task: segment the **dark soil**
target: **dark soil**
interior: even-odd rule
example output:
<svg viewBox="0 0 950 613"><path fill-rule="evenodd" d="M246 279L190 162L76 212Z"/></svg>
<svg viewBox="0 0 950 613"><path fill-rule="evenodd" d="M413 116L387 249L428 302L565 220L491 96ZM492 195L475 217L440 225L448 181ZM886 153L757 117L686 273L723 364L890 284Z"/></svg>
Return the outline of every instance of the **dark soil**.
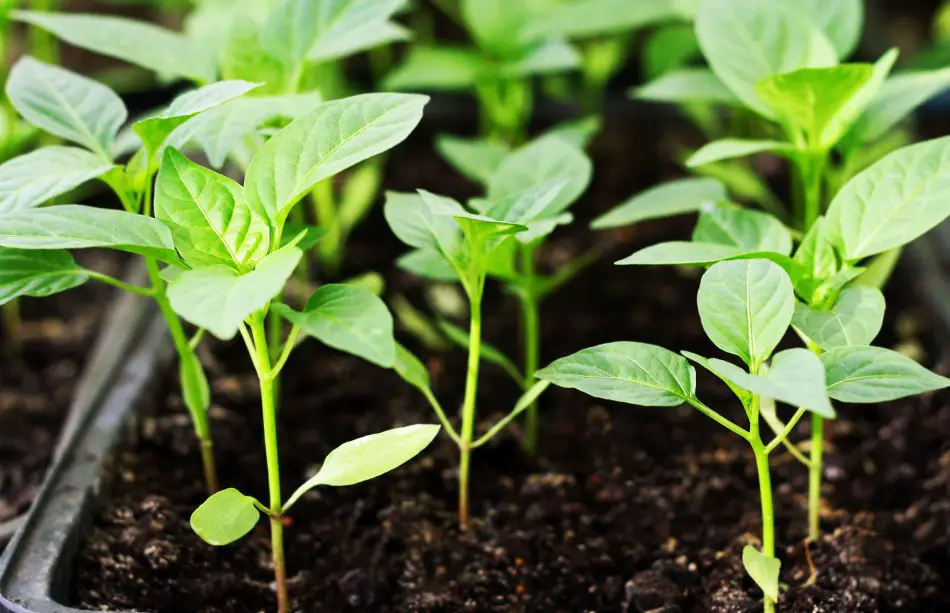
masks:
<svg viewBox="0 0 950 613"><path fill-rule="evenodd" d="M456 450L445 438L393 474L350 488L312 490L287 519L287 551L295 611L449 612L464 611L731 613L761 610L761 595L741 569L740 552L760 531L757 483L750 450L730 433L690 409L651 409L597 402L582 394L557 389L543 396L542 451L535 460L521 453L517 426L474 455L472 530L463 534L456 526ZM950 394L944 393L880 406L843 407L827 449L825 536L810 548L818 582L808 587L809 569L804 546L806 471L786 455L775 455L773 476L785 591L779 608L785 613L950 611ZM199 462L189 422L170 376L155 412L143 420L138 442L120 452L110 500L101 505L83 540L72 582L71 604L94 610L129 609L150 612L248 613L275 610L266 524L238 544L222 548L206 546L189 530L189 515L204 498ZM652 224L621 238L627 242L545 306L544 353L548 360L603 341L638 340L709 353L694 306L697 277L669 269L617 269L609 263L641 244L686 234L685 225ZM310 474L329 450L348 439L400 425L435 421L423 399L390 372L309 343L293 356L284 380L281 437L282 486L288 493ZM222 483L263 498L267 492L256 385L241 345L217 345L203 356L214 378L214 430ZM657 178L630 173L640 162L628 143L659 141L657 134L617 132L599 145L604 158L623 161L601 164L591 194L578 208L585 219ZM917 341L928 322L913 306L912 288L896 286L883 342L927 354L926 361L946 372L931 340ZM377 223L360 231L375 240L354 244L352 262L386 271L390 290L420 299L420 284L384 264L400 249ZM420 154L393 170L389 188L424 187L461 196L467 191L439 161ZM463 355L454 352L426 355L436 392L446 407L458 406L462 391ZM502 373L486 366L480 388L480 427L488 427L510 407L518 392ZM516 354L516 311L509 297L494 295L487 306L487 339ZM700 386L703 400L738 420L742 411L720 386L704 378ZM551 267L584 246L574 236L590 236L581 229L555 242L546 256ZM796 441L808 435L805 425L795 433Z"/></svg>
<svg viewBox="0 0 950 613"><path fill-rule="evenodd" d="M107 303L113 292L101 284L90 283L80 288L47 299L23 298L20 303L23 324L21 338L22 352L8 351L9 336L0 324L0 454L0 523L24 512L29 506L50 462L66 414ZM121 274L119 259L105 254L85 253L78 258L84 265L113 275Z"/></svg>

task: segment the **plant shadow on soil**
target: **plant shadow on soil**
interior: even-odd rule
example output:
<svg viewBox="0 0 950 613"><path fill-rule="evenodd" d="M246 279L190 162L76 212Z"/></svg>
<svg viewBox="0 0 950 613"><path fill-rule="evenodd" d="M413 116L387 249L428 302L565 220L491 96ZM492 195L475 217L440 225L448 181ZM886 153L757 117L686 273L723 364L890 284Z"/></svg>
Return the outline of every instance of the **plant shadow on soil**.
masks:
<svg viewBox="0 0 950 613"><path fill-rule="evenodd" d="M741 547L756 542L760 528L758 492L752 455L745 443L691 409L643 408L597 401L576 392L554 389L542 396L542 449L538 459L523 456L516 426L473 455L473 529L461 534L456 526L456 449L444 436L420 457L390 475L354 487L311 491L287 519L287 552L295 611L451 612L458 611L733 613L761 610L761 594L741 570ZM779 554L783 560L781 612L917 612L950 610L950 395L946 392L878 406L842 406L828 446L823 539L809 548L819 576L811 586L804 546L806 470L783 453L773 458ZM266 523L236 545L217 549L202 543L189 529L189 515L204 498L200 466L189 422L170 375L161 385L158 406L140 421L138 441L118 453L111 491L84 536L73 573L70 603L93 610L129 609L160 613L246 613L275 609ZM637 340L711 355L694 306L698 275L670 269L615 268L609 263L639 246L687 235L690 222L653 223L619 235L622 245L544 305L543 353L546 361L604 341ZM284 376L280 438L284 495L306 478L329 450L346 440L399 425L436 421L422 397L392 373L308 342L292 358ZM213 425L222 482L264 499L267 493L256 382L240 344L215 344L202 355L213 378ZM628 142L661 142L659 135L615 131L599 140L595 184L576 208L584 221L675 170L631 156ZM475 193L426 150L423 135L390 165L388 189L424 188L461 197ZM390 290L420 299L422 283L390 268L400 248L376 216L354 239L350 261L357 268L386 271ZM892 347L928 326L901 274L895 281L883 341ZM479 390L479 420L483 430L508 410L519 392L503 373L486 364ZM465 359L463 353L425 354L436 392L447 409L460 404ZM517 308L509 297L495 294L486 307L486 339L517 356ZM546 249L545 264L554 268L593 238L580 224ZM739 421L742 411L721 385L702 377L699 391L705 402ZM929 363L945 373L934 341L923 339ZM654 169L647 176L629 172L639 163ZM800 426L794 440L807 438L807 426Z"/></svg>

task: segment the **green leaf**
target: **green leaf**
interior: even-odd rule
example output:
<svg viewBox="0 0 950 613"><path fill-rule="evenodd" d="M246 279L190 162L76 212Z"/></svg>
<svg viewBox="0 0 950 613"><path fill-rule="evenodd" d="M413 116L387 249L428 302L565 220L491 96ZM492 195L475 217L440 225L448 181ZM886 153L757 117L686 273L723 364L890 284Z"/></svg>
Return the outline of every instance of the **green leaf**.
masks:
<svg viewBox="0 0 950 613"><path fill-rule="evenodd" d="M433 249L415 249L397 259L397 267L418 276L435 281L450 282L459 282L459 274L449 261L439 252Z"/></svg>
<svg viewBox="0 0 950 613"><path fill-rule="evenodd" d="M403 346L397 342L395 345L395 357L393 368L402 379L411 385L424 393L430 393L430 380L428 371L424 364L414 355Z"/></svg>
<svg viewBox="0 0 950 613"><path fill-rule="evenodd" d="M758 84L756 90L759 96L780 118L802 128L812 146L827 150L839 141L871 100L896 59L896 51L886 55L879 69L869 64L849 64L824 68L809 68L767 78Z"/></svg>
<svg viewBox="0 0 950 613"><path fill-rule="evenodd" d="M38 206L87 182L106 173L115 166L96 155L79 148L60 146L48 146L14 158L0 165L0 215L14 211Z"/></svg>
<svg viewBox="0 0 950 613"><path fill-rule="evenodd" d="M744 248L716 243L672 241L658 244L642 249L627 257L616 262L617 265L707 265L726 260L757 257L762 258L771 255L764 252L750 251Z"/></svg>
<svg viewBox="0 0 950 613"><path fill-rule="evenodd" d="M824 0L806 0L810 17L813 23L822 29L835 48L839 59L843 59L851 55L859 43L863 27L864 17L864 2L860 0L838 0L831 2Z"/></svg>
<svg viewBox="0 0 950 613"><path fill-rule="evenodd" d="M314 92L310 93L278 96L237 98L194 116L176 130L169 138L167 144L180 149L189 141L199 145L213 167L218 168L224 165L226 159L243 141L263 124L272 119L280 117L295 119L314 109L321 101L321 94Z"/></svg>
<svg viewBox="0 0 950 613"><path fill-rule="evenodd" d="M945 388L950 386L950 380L930 371L911 359L897 352L874 346L841 347L824 353L821 357L826 369L828 393L831 398L848 403L873 403L884 402Z"/></svg>
<svg viewBox="0 0 950 613"><path fill-rule="evenodd" d="M411 31L398 23L390 21L379 22L371 21L351 30L344 36L328 39L326 43L321 42L310 51L308 60L312 61L327 62L344 59L352 55L386 45L411 40L413 36Z"/></svg>
<svg viewBox="0 0 950 613"><path fill-rule="evenodd" d="M208 412L211 402L210 389L207 377L200 361L194 351L190 351L179 355L179 378L183 402L188 410L199 436L203 439L210 439L210 433L208 423Z"/></svg>
<svg viewBox="0 0 950 613"><path fill-rule="evenodd" d="M390 149L404 140L421 120L423 108L429 99L425 96L404 94L364 94L322 104L310 113L296 120L272 137L255 155L247 171L245 182L246 196L251 206L262 208L279 229L296 202L316 184L359 162Z"/></svg>
<svg viewBox="0 0 950 613"><path fill-rule="evenodd" d="M591 115L577 120L565 121L550 128L542 134L545 136L550 136L559 138L571 145L580 149L586 149L595 136L602 130L602 123L601 118L597 115Z"/></svg>
<svg viewBox="0 0 950 613"><path fill-rule="evenodd" d="M768 140L752 140L729 138L709 142L691 155L685 163L687 167L694 168L713 163L731 159L740 158L767 152L787 156L794 155L795 148L788 143Z"/></svg>
<svg viewBox="0 0 950 613"><path fill-rule="evenodd" d="M193 512L190 522L192 529L203 540L211 545L222 546L236 541L252 531L259 521L260 513L254 503L254 499L233 488L228 488L212 495Z"/></svg>
<svg viewBox="0 0 950 613"><path fill-rule="evenodd" d="M293 68L270 54L263 48L260 33L260 24L253 16L241 14L235 16L231 21L231 29L226 38L224 48L218 52L221 78L246 80L265 84L260 92L272 95L285 93L289 85Z"/></svg>
<svg viewBox="0 0 950 613"><path fill-rule="evenodd" d="M43 130L86 147L105 159L112 160L111 151L117 132L128 116L126 107L116 93L107 87L95 81L55 66L45 64L26 55L18 61L11 70L6 86L6 91L11 103L28 122Z"/></svg>
<svg viewBox="0 0 950 613"><path fill-rule="evenodd" d="M183 318L194 325L206 329L217 338L228 340L236 335L241 324L252 314L268 305L283 289L285 284L302 257L302 252L295 247L286 247L263 258L252 272L242 275L227 266L213 266L184 271L168 285L168 297L174 310Z"/></svg>
<svg viewBox="0 0 950 613"><path fill-rule="evenodd" d="M524 226L535 220L551 218L560 214L560 208L566 205L560 196L568 186L568 178L550 180L527 186L522 189L501 194L484 210L484 215L488 218L502 222Z"/></svg>
<svg viewBox="0 0 950 613"><path fill-rule="evenodd" d="M899 74L887 79L882 85L878 93L852 129L858 143L865 143L877 140L888 134L897 124L906 118L918 107L950 87L950 67L937 70Z"/></svg>
<svg viewBox="0 0 950 613"><path fill-rule="evenodd" d="M525 54L514 60L502 64L498 69L499 73L503 76L513 78L522 78L539 75L554 74L571 70L577 68L581 65L581 56L575 47L563 41L555 40L549 40L538 44L529 49Z"/></svg>
<svg viewBox="0 0 950 613"><path fill-rule="evenodd" d="M723 83L751 109L768 118L773 118L771 111L756 95L755 84L769 76L786 73L801 68L834 64L816 61L814 50L815 38L823 35L808 18L792 8L769 0L702 0L696 20L697 36L708 64Z"/></svg>
<svg viewBox="0 0 950 613"><path fill-rule="evenodd" d="M170 231L161 221L138 214L79 205L59 205L49 207L26 209L5 215L0 226L0 246L33 250L95 248L111 248L156 258L169 263L179 262Z"/></svg>
<svg viewBox="0 0 950 613"><path fill-rule="evenodd" d="M793 276L793 282L798 293L811 303L815 296L815 292L824 281L837 273L839 266L838 259L833 246L827 234L825 217L819 217L811 227L794 254L794 261L800 265L801 276L797 278Z"/></svg>
<svg viewBox="0 0 950 613"><path fill-rule="evenodd" d="M557 36L573 38L592 38L628 32L680 17L679 12L673 7L673 3L660 1L640 2L625 0L581 0L574 2L556 4L549 10L532 19L526 31L534 36L541 37Z"/></svg>
<svg viewBox="0 0 950 613"><path fill-rule="evenodd" d="M456 170L471 180L484 185L510 152L509 148L504 145L491 140L482 138L468 139L443 134L436 137L435 146L440 155Z"/></svg>
<svg viewBox="0 0 950 613"><path fill-rule="evenodd" d="M576 201L589 185L593 171L591 161L583 151L558 137L549 135L536 139L508 155L489 178L487 186L487 199L497 202L513 194L544 183L555 181L564 181L565 183L549 206L545 210L545 216L551 217L563 212Z"/></svg>
<svg viewBox="0 0 950 613"><path fill-rule="evenodd" d="M521 386L523 383L523 378L517 365L500 350L488 343L481 341L479 355L480 359L499 367ZM438 322L439 327L446 337L458 347L468 350L470 342L470 337L467 331L443 319Z"/></svg>
<svg viewBox="0 0 950 613"><path fill-rule="evenodd" d="M700 317L707 336L723 351L739 357L748 365L758 365L769 357L788 329L794 310L794 292L788 275L778 264L765 260L736 260L716 263L703 275L697 297Z"/></svg>
<svg viewBox="0 0 950 613"><path fill-rule="evenodd" d="M233 180L192 162L176 150L169 148L165 153L155 186L155 216L166 224L171 231L178 249L186 263L193 267L223 265L240 272L250 269L268 253L270 230L267 220L251 209L246 203L243 188Z"/></svg>
<svg viewBox="0 0 950 613"><path fill-rule="evenodd" d="M709 359L694 353L685 350L680 352L684 356L694 363L698 364L725 383L740 401L743 407L748 409L751 405L753 397L751 392L736 384L728 377L719 371L716 364L729 364L721 360ZM735 368L741 373L741 369ZM774 401L772 408L774 411Z"/></svg>
<svg viewBox="0 0 950 613"><path fill-rule="evenodd" d="M0 306L21 296L44 297L65 291L83 284L88 280L89 274L82 267L78 266L69 252L62 250L40 251L0 248Z"/></svg>
<svg viewBox="0 0 950 613"><path fill-rule="evenodd" d="M699 243L712 243L733 246L741 249L745 252L771 252L786 256L792 252L792 237L787 228L771 214L745 209L726 203L712 206L707 206L702 210L692 236L693 241Z"/></svg>
<svg viewBox="0 0 950 613"><path fill-rule="evenodd" d="M344 443L329 453L318 473L297 489L284 506L286 512L301 496L314 487L321 485L340 487L352 485L375 478L391 471L406 463L425 449L434 439L442 428L438 425L421 424L402 427L363 437Z"/></svg>
<svg viewBox="0 0 950 613"><path fill-rule="evenodd" d="M643 86L634 89L631 93L634 98L658 102L679 103L702 103L731 105L738 106L741 102L724 83L710 70L703 68L683 68L663 75Z"/></svg>
<svg viewBox="0 0 950 613"><path fill-rule="evenodd" d="M533 21L534 13L529 3L504 0L459 0L459 6L462 20L476 41L479 48L502 58L517 57L532 40L539 40L540 36L527 36L526 27Z"/></svg>
<svg viewBox="0 0 950 613"><path fill-rule="evenodd" d="M419 194L394 192L387 192L384 207L384 215L392 231L403 243L418 249L424 249L436 254L442 253L446 259L452 259L458 248L460 237L459 226L450 216L435 214L426 199ZM457 203L448 205L453 213L464 212L463 208Z"/></svg>
<svg viewBox="0 0 950 613"><path fill-rule="evenodd" d="M695 371L685 358L658 346L634 342L614 342L585 349L556 361L536 373L536 377L562 387L577 389L594 397L644 406L677 407L695 396Z"/></svg>
<svg viewBox="0 0 950 613"><path fill-rule="evenodd" d="M388 23L388 19L405 4L405 0L335 0L319 5L322 9L318 28L307 55L307 59L314 62L324 62L346 56L351 53L384 43L403 39L408 36L408 32L396 24Z"/></svg>
<svg viewBox="0 0 950 613"><path fill-rule="evenodd" d="M395 359L395 346L392 315L381 299L364 289L345 284L329 284L321 287L312 295L302 312L295 311L284 305L275 305L275 310L290 322L300 327L302 331L331 347L360 357L385 368L391 368Z"/></svg>
<svg viewBox="0 0 950 613"><path fill-rule="evenodd" d="M200 83L209 83L215 80L215 59L199 45L177 33L145 22L119 17L89 14L27 11L12 11L11 16L15 19L45 29L69 44L144 67L165 76L181 76Z"/></svg>
<svg viewBox="0 0 950 613"><path fill-rule="evenodd" d="M885 300L880 291L873 288L861 286L849 286L841 292L835 304L829 310L821 310L797 302L792 322L797 330L826 351L840 347L869 345L881 330L885 309Z"/></svg>
<svg viewBox="0 0 950 613"><path fill-rule="evenodd" d="M804 408L828 419L835 418L835 412L828 398L829 394L825 384L825 369L820 359L809 350L801 348L793 348L775 354L767 371L761 375L752 374L728 362L713 358L705 364L713 373L743 390L794 406Z"/></svg>
<svg viewBox="0 0 950 613"><path fill-rule="evenodd" d="M779 599L779 577L781 562L777 558L766 556L750 545L746 545L743 550L742 560L743 565L750 576L768 598L775 602Z"/></svg>
<svg viewBox="0 0 950 613"><path fill-rule="evenodd" d="M950 212L946 204L950 194L950 136L905 147L892 153L851 179L837 194L829 207L826 217L829 238L839 247L846 261L854 261L901 246L923 234L945 219Z"/></svg>
<svg viewBox="0 0 950 613"><path fill-rule="evenodd" d="M685 178L668 182L651 188L634 196L592 222L591 227L598 230L626 226L646 220L664 218L698 211L704 206L725 199L727 195L724 186L718 181L706 178Z"/></svg>
<svg viewBox="0 0 950 613"><path fill-rule="evenodd" d="M173 131L194 116L238 97L257 87L257 84L236 80L218 82L178 96L167 109L157 115L134 123L132 128L140 137L146 150L152 155L156 154Z"/></svg>
<svg viewBox="0 0 950 613"><path fill-rule="evenodd" d="M404 62L389 73L383 83L383 87L388 90L405 91L409 90L442 91L469 90L482 80L484 75L491 72L491 68L482 56L472 49L460 47L418 45L413 46Z"/></svg>

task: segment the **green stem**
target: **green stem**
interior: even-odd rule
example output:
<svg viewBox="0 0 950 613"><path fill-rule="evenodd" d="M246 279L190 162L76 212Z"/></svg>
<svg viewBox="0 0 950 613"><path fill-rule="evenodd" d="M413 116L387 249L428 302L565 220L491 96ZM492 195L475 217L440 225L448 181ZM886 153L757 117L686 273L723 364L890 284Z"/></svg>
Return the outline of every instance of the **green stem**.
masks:
<svg viewBox="0 0 950 613"><path fill-rule="evenodd" d="M327 233L316 246L321 262L331 276L336 276L339 272L342 261L342 235L333 185L332 178L322 180L313 188L311 196L317 221L320 226L326 229Z"/></svg>
<svg viewBox="0 0 950 613"><path fill-rule="evenodd" d="M814 413L812 419L811 447L810 452L809 476L808 518L809 540L817 540L820 536L820 515L822 492L823 468L824 418Z"/></svg>
<svg viewBox="0 0 950 613"><path fill-rule="evenodd" d="M535 276L534 248L530 245L521 245L522 276L530 283L530 289L519 293L521 307L522 323L524 367L524 388L528 389L532 384L534 377L539 365L540 341L539 307L535 291ZM523 445L526 452L530 455L535 455L537 451L539 425L538 404L533 402L527 409L527 413Z"/></svg>
<svg viewBox="0 0 950 613"><path fill-rule="evenodd" d="M755 459L759 483L762 527L762 554L771 558L775 558L775 543L774 510L770 471L767 451L762 442L759 427L759 397L755 395L751 413L752 417L750 427L750 442ZM767 596L763 596L764 613L775 613L775 603Z"/></svg>
<svg viewBox="0 0 950 613"><path fill-rule="evenodd" d="M191 340L187 337L180 319L173 309L167 296L165 282L161 277L157 261L153 258L146 257L145 262L152 289L152 294L165 320L181 363L191 359L197 359L194 355L194 350L191 345ZM218 482L216 463L214 457L207 406L188 406L199 443L207 489L212 494L218 490Z"/></svg>
<svg viewBox="0 0 950 613"><path fill-rule="evenodd" d="M468 365L464 399L462 407L461 440L459 445L460 451L459 482L459 524L461 530L467 530L469 519L469 484L470 460L476 413L476 402L480 355L481 333L481 290L484 284L483 280L478 283L470 299L471 305L471 316L469 338Z"/></svg>
<svg viewBox="0 0 950 613"><path fill-rule="evenodd" d="M272 553L279 613L290 613L283 542L282 504L279 465L274 378L275 374L271 366L271 359L263 315L257 314L251 318L251 331L260 386L263 428L268 480Z"/></svg>
<svg viewBox="0 0 950 613"><path fill-rule="evenodd" d="M91 279L97 280L113 286L119 289L142 296L152 297L156 294L155 288L146 288L131 284L125 282L105 274L89 270L85 270L81 273L86 275Z"/></svg>
<svg viewBox="0 0 950 613"><path fill-rule="evenodd" d="M804 202L804 209L801 230L806 233L814 224L822 212L821 208L823 176L828 154L827 151L811 151L803 154L800 172L803 183L802 187Z"/></svg>

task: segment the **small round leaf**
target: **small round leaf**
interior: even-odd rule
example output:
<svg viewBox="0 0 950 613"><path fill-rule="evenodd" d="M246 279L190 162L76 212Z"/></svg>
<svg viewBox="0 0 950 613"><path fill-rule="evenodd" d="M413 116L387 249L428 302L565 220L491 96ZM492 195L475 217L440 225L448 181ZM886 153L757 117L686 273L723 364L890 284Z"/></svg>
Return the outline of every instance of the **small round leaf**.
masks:
<svg viewBox="0 0 950 613"><path fill-rule="evenodd" d="M191 527L202 540L212 545L220 546L229 544L248 534L257 524L260 514L254 504L254 500L233 488L229 488L218 492L207 499L191 516Z"/></svg>

